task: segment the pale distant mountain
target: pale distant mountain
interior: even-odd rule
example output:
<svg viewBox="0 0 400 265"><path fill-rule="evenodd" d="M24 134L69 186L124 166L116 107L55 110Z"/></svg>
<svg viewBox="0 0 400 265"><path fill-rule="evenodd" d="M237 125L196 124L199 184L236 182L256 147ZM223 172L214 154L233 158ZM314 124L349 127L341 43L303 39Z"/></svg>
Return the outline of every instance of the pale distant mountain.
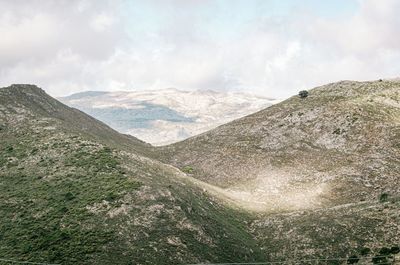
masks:
<svg viewBox="0 0 400 265"><path fill-rule="evenodd" d="M231 92L218 92L209 90L193 91L183 91L172 88L168 89L126 92L107 92L91 91L74 94L60 99L65 104L77 108L102 121L120 132L129 134L154 145L162 145L176 142L207 131L220 125L263 109L278 101L277 100L245 93Z"/></svg>

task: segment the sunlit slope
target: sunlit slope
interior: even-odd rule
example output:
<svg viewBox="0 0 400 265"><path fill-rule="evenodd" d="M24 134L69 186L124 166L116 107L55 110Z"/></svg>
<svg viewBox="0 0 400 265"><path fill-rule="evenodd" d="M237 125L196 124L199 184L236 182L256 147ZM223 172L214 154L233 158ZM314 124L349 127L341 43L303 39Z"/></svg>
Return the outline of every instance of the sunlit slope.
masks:
<svg viewBox="0 0 400 265"><path fill-rule="evenodd" d="M66 107L45 94L42 90L34 86L16 85L0 90L0 258L22 261L69 264L179 264L183 263L245 261L263 260L263 255L245 226L246 214L229 208L221 204L219 199L196 185L175 168L142 156L148 146L134 138L121 135L82 113Z"/></svg>
<svg viewBox="0 0 400 265"><path fill-rule="evenodd" d="M248 205L248 208L264 211L274 211L316 208L366 200L376 199L383 192L398 194L400 189L400 83L396 81L386 81L364 82L342 81L310 90L307 99L294 96L283 102L195 137L157 150L162 153L161 159L189 172L193 176L201 180L225 189L232 198Z"/></svg>

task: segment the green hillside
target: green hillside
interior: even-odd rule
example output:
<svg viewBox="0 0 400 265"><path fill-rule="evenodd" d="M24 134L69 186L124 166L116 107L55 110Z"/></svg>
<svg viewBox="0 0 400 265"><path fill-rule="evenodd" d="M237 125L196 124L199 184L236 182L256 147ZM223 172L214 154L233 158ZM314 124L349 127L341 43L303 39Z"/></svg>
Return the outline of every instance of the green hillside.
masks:
<svg viewBox="0 0 400 265"><path fill-rule="evenodd" d="M16 86L0 89L0 147L0 258L34 262L42 262L68 264L175 264L205 261L252 261L262 259L262 255L256 245L255 241L245 229L243 220L247 215L228 208L183 177L179 171L172 167L139 155L136 151L142 152L147 146L136 139L118 134L111 129L78 111L69 108L52 99L41 90L33 86ZM126 148L116 148L122 144L132 148L129 153Z"/></svg>

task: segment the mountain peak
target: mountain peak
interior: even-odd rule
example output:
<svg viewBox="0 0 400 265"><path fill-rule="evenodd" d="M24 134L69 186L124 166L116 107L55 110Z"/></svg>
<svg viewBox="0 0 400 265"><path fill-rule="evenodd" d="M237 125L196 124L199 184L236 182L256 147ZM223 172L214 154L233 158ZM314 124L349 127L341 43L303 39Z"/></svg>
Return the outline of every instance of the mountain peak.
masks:
<svg viewBox="0 0 400 265"><path fill-rule="evenodd" d="M0 88L0 95L5 104L12 108L23 108L37 114L40 113L43 115L48 115L57 112L66 107L66 106L57 101L47 94L44 90L39 87L35 85L29 84L13 84L7 87Z"/></svg>
<svg viewBox="0 0 400 265"><path fill-rule="evenodd" d="M3 88L8 90L25 92L38 93L42 94L45 93L43 89L42 89L36 85L32 84L13 84L8 87Z"/></svg>
<svg viewBox="0 0 400 265"><path fill-rule="evenodd" d="M54 101L52 99L44 90L37 86L32 84L13 84L7 87L0 88L0 93L2 97L8 99L8 104L20 103L24 102L25 107L30 107L34 104L41 103L42 105L44 101L50 102Z"/></svg>

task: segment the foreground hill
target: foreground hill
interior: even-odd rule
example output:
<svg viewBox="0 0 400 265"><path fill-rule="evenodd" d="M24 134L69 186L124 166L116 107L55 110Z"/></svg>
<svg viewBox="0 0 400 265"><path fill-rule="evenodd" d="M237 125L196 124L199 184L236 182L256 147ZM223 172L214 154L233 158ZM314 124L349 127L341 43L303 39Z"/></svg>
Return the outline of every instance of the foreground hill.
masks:
<svg viewBox="0 0 400 265"><path fill-rule="evenodd" d="M396 81L357 82L343 81L312 89L307 98L294 97L256 113L221 126L211 131L189 139L157 150L162 152L161 159L191 173L194 177L225 189L233 199L239 201L249 209L273 212L319 208L362 201L374 200L383 193L400 194L400 82Z"/></svg>
<svg viewBox="0 0 400 265"><path fill-rule="evenodd" d="M120 134L81 112L70 108L49 97L38 87L26 85L14 85L0 90L0 259L67 264L170 264L269 261L291 264L345 264L360 259L359 264L390 264L400 249L399 148L399 82L340 82L311 90L309 98L301 99L296 97L183 142L160 148L152 147L135 138ZM156 157L177 167L159 162Z"/></svg>
<svg viewBox="0 0 400 265"><path fill-rule="evenodd" d="M0 259L67 264L174 264L210 261L248 261L261 260L263 256L254 239L245 228L243 221L249 217L245 214L222 205L219 200L211 196L176 169L141 155L149 147L135 138L119 134L108 127L81 112L63 105L45 94L43 90L31 85L14 85L0 90Z"/></svg>
<svg viewBox="0 0 400 265"><path fill-rule="evenodd" d="M244 93L232 92L221 92L206 90L186 91L170 88L157 90L106 92L91 91L74 94L60 99L63 103L81 110L102 121L121 132L133 135L154 145L161 145L176 142L209 130L218 126L262 109L276 102L271 99Z"/></svg>

